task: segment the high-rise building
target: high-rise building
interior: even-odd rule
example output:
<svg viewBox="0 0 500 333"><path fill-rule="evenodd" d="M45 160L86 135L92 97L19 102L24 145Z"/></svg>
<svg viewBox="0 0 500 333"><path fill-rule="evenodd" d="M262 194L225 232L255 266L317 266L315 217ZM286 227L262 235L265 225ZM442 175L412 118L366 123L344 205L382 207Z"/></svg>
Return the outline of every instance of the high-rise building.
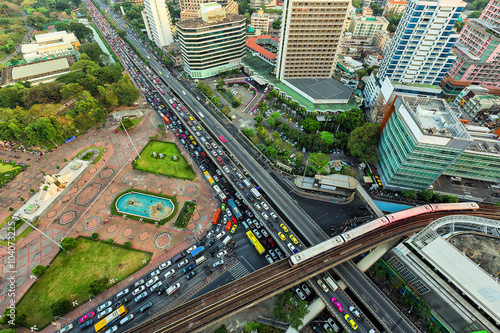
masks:
<svg viewBox="0 0 500 333"><path fill-rule="evenodd" d="M453 50L456 56L456 60L441 83L444 93L449 96L456 95L464 88L472 84L477 85L481 85L489 89L491 93L500 95L500 0L491 0L478 19L467 19L459 37L458 41L454 46Z"/></svg>
<svg viewBox="0 0 500 333"><path fill-rule="evenodd" d="M285 0L283 7L283 14L280 44L275 72L278 79L318 78L331 78L336 67L337 55L339 51L340 42L351 1L341 0Z"/></svg>
<svg viewBox="0 0 500 333"><path fill-rule="evenodd" d="M245 39L246 21L245 17L237 14L227 14L223 9L221 5L217 3L209 3L200 5L199 18L193 19L183 20L177 23L178 41L181 50L184 66L184 70L193 78L206 78L234 68L241 67L240 63L245 53Z"/></svg>
<svg viewBox="0 0 500 333"><path fill-rule="evenodd" d="M143 14L144 23L148 32L148 36L160 49L164 46L171 44L173 41L172 33L174 29L170 16L169 11L164 0L145 0L144 3L146 15Z"/></svg>
<svg viewBox="0 0 500 333"><path fill-rule="evenodd" d="M406 97L398 96L394 100L384 117L379 129L381 134L378 146L379 152L378 170L384 187L397 190L408 189L420 190L428 188L458 157L473 141L466 129L444 100L415 97Z"/></svg>
<svg viewBox="0 0 500 333"><path fill-rule="evenodd" d="M386 76L393 82L405 84L417 84L438 85L456 58L452 53L452 47L459 37L454 34L453 28L466 4L463 0L424 1L418 0L409 0L390 46L384 54L384 59L378 74L380 79Z"/></svg>
<svg viewBox="0 0 500 333"><path fill-rule="evenodd" d="M201 4L205 4L215 2L221 5L224 10L227 14L238 14L238 3L233 0L220 0L216 1L210 0L180 0L180 4L181 12L180 14L181 20L194 19L198 18L198 12L200 8Z"/></svg>

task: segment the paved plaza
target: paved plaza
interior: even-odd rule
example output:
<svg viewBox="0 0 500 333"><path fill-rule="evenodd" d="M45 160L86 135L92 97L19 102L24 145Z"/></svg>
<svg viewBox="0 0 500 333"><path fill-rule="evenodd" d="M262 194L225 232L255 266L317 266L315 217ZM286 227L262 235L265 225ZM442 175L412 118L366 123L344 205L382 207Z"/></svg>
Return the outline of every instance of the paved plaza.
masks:
<svg viewBox="0 0 500 333"><path fill-rule="evenodd" d="M135 147L131 145L126 133L112 131L116 126L113 120L109 120L103 129L91 131L70 144L66 144L43 156L39 162L33 162L34 155L23 153L15 153L21 156L21 162L31 157L31 165L26 171L19 174L8 186L0 191L0 221L4 221L11 214L9 207L16 209L22 205L21 197L27 199L31 196L30 189L37 191L43 180L42 171L48 174L56 173L62 167L82 150L92 146L97 146L105 148L104 156L87 170L69 189L40 219L39 228L58 242L65 237L82 235L90 237L93 233L98 233L100 239L106 240L110 238L121 244L128 241L132 243L132 247L153 253L153 258L148 268L141 269L136 275L169 258L174 254L195 242L194 236L202 235L209 227L211 215L216 208L216 200L210 187L204 179L197 167L193 168L198 178L193 181L179 179L132 170L131 161L147 143L150 137L161 136L157 126L161 119L149 109L140 124L129 134ZM36 231L32 231L27 237L19 240L15 246L15 265L12 269L7 246L0 246L0 274L2 278L0 288L0 312L7 306L9 286L7 279L10 271L16 271L16 301L20 298L34 280L30 273L33 268L40 264L48 265L58 252L56 245ZM158 228L154 225L119 216L110 217L112 203L116 195L132 187L143 190L177 196L179 206L175 216L164 225ZM197 207L186 230L179 230L173 226L185 200L197 202ZM178 143L177 138L168 130L166 141ZM190 156L181 148L184 157L193 165ZM113 293L116 287L110 289L104 293Z"/></svg>

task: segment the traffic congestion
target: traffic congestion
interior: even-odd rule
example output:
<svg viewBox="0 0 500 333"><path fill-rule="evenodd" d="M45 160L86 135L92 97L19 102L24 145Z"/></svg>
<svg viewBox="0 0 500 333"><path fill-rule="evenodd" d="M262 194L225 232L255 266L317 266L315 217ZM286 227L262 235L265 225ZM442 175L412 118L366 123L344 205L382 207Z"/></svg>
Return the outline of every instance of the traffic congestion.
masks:
<svg viewBox="0 0 500 333"><path fill-rule="evenodd" d="M200 284L214 274L218 274L232 265L243 255L247 255L252 251L262 266L284 259L292 254L299 252L304 246L285 223L266 201L253 179L246 174L238 163L224 146L226 139L222 136L212 132L203 125L204 114L191 111L171 88L163 78L172 76L165 66L161 65L164 71L155 72L143 62L139 56L120 38L91 1L86 1L87 7L96 24L148 103L163 121L166 129L172 132L211 185L218 200L218 208L212 217L211 227L202 238L196 238L196 243L162 263L83 316L58 331L62 333L78 327L83 331L92 331L109 333L126 330L146 319L154 313L176 303L184 294L189 295L196 285ZM312 299L315 294L305 282L291 289L300 300ZM126 27L125 23L117 18L131 36L136 33ZM338 326L330 324L331 319L323 327L328 326L337 331ZM135 40L141 43L152 53L154 52L135 36Z"/></svg>

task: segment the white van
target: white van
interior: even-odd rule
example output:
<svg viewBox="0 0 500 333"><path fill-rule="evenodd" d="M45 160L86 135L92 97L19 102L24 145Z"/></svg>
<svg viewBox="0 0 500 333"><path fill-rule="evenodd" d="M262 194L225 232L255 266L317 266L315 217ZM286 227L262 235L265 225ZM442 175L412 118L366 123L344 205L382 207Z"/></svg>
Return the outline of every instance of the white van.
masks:
<svg viewBox="0 0 500 333"><path fill-rule="evenodd" d="M119 324L122 325L126 324L127 323L133 319L134 317L134 315L132 314L128 314L127 316L120 320Z"/></svg>
<svg viewBox="0 0 500 333"><path fill-rule="evenodd" d="M243 179L242 182L245 187L250 188L251 188L251 184L250 183L247 179Z"/></svg>
<svg viewBox="0 0 500 333"><path fill-rule="evenodd" d="M228 235L223 241L224 246L225 246L231 241L232 237Z"/></svg>
<svg viewBox="0 0 500 333"><path fill-rule="evenodd" d="M195 261L196 265L200 265L202 263L206 260L207 260L207 257L204 255L202 256Z"/></svg>
<svg viewBox="0 0 500 333"><path fill-rule="evenodd" d="M222 238L225 234L224 230L223 232L222 230L218 235L217 233L216 239L218 240Z"/></svg>

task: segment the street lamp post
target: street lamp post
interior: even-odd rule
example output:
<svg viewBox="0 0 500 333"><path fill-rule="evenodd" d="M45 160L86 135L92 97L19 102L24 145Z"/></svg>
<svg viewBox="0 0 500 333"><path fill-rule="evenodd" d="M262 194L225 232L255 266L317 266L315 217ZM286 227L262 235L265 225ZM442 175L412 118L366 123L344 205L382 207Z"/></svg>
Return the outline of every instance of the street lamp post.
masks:
<svg viewBox="0 0 500 333"><path fill-rule="evenodd" d="M122 122L122 120L120 120L120 123L122 126L129 139L129 140L136 151L137 154L142 161L142 158L139 153L129 134Z"/></svg>
<svg viewBox="0 0 500 333"><path fill-rule="evenodd" d="M13 217L14 220L18 220L19 219L25 222L26 223L34 229L41 233L41 234L47 238L60 248L60 249L64 251L64 249L61 244L57 243L56 241L46 234L39 229L31 223L24 219L20 217Z"/></svg>

